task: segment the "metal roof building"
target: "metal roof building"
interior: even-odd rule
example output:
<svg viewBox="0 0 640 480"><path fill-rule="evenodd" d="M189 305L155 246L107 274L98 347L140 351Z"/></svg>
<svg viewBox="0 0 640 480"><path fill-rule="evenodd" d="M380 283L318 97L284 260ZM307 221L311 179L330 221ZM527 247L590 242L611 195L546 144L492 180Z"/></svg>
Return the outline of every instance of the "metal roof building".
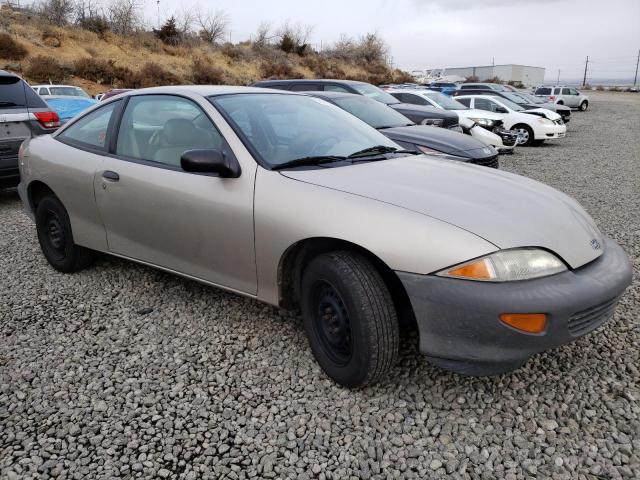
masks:
<svg viewBox="0 0 640 480"><path fill-rule="evenodd" d="M478 66L454 68L448 68L444 69L444 75L458 75L462 77L476 76L481 81L496 77L505 82L513 81L514 82L520 82L526 86L536 86L544 83L545 72L545 68L531 66L511 64L499 65Z"/></svg>

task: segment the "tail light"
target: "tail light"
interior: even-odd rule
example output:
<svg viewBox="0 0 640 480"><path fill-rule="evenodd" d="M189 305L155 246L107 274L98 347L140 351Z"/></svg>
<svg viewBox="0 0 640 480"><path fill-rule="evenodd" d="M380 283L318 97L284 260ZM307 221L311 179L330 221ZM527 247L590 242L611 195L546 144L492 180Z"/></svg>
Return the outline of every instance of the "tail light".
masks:
<svg viewBox="0 0 640 480"><path fill-rule="evenodd" d="M549 98L550 101L555 101L556 97L555 95L550 95Z"/></svg>
<svg viewBox="0 0 640 480"><path fill-rule="evenodd" d="M60 126L60 121L59 117L57 113L53 111L46 111L44 112L33 112L35 117L42 126L46 128L56 128Z"/></svg>

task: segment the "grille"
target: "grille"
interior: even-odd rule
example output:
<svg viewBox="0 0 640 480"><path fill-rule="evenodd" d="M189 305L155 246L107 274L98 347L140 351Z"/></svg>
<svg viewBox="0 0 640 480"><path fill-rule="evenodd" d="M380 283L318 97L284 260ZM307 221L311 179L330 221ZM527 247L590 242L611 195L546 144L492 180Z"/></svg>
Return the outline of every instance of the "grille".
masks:
<svg viewBox="0 0 640 480"><path fill-rule="evenodd" d="M499 168L499 162L497 154L496 156L486 158L482 159L474 159L469 162L477 165L484 166L492 168Z"/></svg>
<svg viewBox="0 0 640 480"><path fill-rule="evenodd" d="M569 318L568 325L569 332L575 336L581 335L595 328L610 318L614 310L618 300L617 297L597 305L576 313Z"/></svg>

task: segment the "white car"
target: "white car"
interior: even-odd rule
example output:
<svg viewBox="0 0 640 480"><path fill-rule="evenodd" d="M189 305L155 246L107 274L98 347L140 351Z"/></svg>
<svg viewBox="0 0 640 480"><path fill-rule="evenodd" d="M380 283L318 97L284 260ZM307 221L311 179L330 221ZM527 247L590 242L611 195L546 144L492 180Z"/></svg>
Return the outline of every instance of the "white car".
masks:
<svg viewBox="0 0 640 480"><path fill-rule="evenodd" d="M518 135L517 141L519 145L526 146L552 139L562 138L566 136L566 127L560 115L547 109L540 108L527 110L520 106L506 99L488 95L467 95L456 97L456 100L468 107L495 113L501 116L505 128L516 131Z"/></svg>
<svg viewBox="0 0 640 480"><path fill-rule="evenodd" d="M452 98L437 91L425 89L418 90L396 89L387 92L405 103L434 107L439 109L453 111L458 115L460 124L465 130L470 130L472 136L497 149L500 153L511 152L515 147L517 138L513 133L502 127L502 120L500 115L484 110L471 109ZM474 123L484 128L472 128Z"/></svg>
<svg viewBox="0 0 640 480"><path fill-rule="evenodd" d="M536 89L534 95L542 98L549 102L560 105L564 105L571 108L576 108L582 111L586 111L589 105L589 98L575 88L564 86L541 86Z"/></svg>
<svg viewBox="0 0 640 480"><path fill-rule="evenodd" d="M41 96L68 96L75 97L92 98L81 88L76 86L70 85L48 85L33 85L32 88Z"/></svg>

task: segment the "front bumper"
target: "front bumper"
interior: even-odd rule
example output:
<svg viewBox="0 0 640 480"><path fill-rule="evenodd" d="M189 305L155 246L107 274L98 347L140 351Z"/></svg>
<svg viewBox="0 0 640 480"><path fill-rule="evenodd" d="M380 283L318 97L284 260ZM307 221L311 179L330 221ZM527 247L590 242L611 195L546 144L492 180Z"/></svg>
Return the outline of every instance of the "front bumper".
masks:
<svg viewBox="0 0 640 480"><path fill-rule="evenodd" d="M632 274L631 265L624 251L611 239L605 238L603 255L581 268L548 277L523 281L499 283L480 282L398 272L412 304L420 334L420 351L436 365L469 375L491 375L518 368L533 354L570 342L597 328L611 317L619 297L631 282ZM503 313L547 313L548 319L545 331L539 334L530 334L515 329L501 322L498 316Z"/></svg>
<svg viewBox="0 0 640 480"><path fill-rule="evenodd" d="M535 140L553 139L562 138L566 137L566 126L564 123L560 124L555 123L552 125L536 125L534 132Z"/></svg>

